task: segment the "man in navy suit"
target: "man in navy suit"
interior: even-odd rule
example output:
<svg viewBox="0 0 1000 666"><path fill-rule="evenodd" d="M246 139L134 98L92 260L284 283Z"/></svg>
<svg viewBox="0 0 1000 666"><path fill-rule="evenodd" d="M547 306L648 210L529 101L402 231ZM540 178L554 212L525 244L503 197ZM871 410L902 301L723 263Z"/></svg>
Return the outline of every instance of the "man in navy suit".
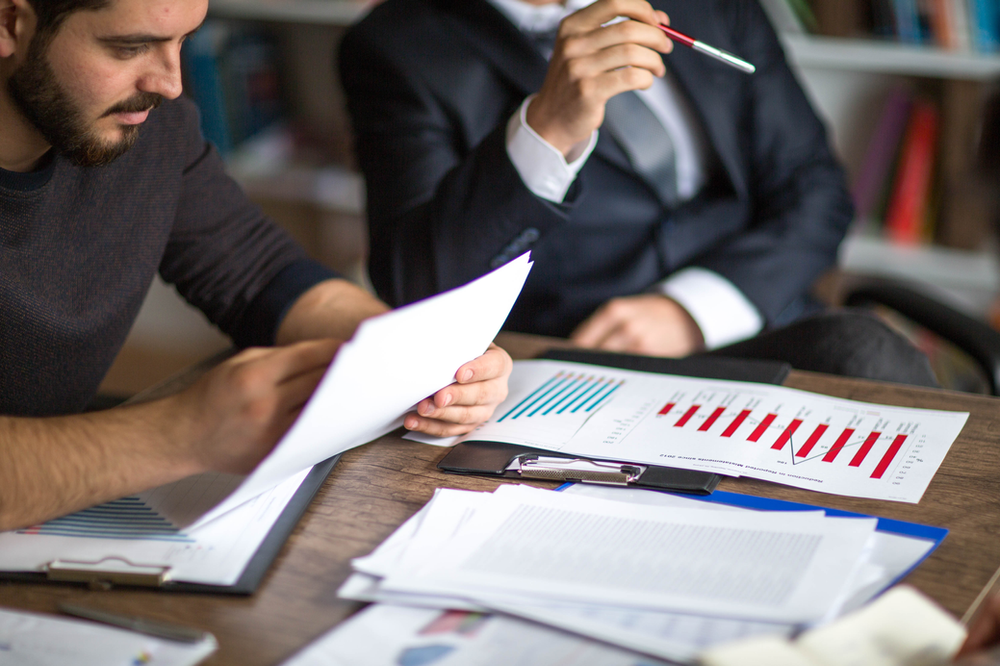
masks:
<svg viewBox="0 0 1000 666"><path fill-rule="evenodd" d="M789 68L772 28L755 0L564 0L387 0L350 31L341 45L341 71L356 132L358 157L367 180L372 282L383 299L398 305L453 287L531 249L536 266L507 324L507 329L568 337L584 347L672 356L728 346L725 353L787 359L797 367L933 384L926 361L874 319L856 314L825 314L796 329L758 336L818 310L807 295L815 279L830 267L853 214L842 171L829 150L825 131ZM758 70L751 76L688 49L675 48L656 24L665 23L754 63ZM893 367L917 365L920 371L897 374Z"/></svg>

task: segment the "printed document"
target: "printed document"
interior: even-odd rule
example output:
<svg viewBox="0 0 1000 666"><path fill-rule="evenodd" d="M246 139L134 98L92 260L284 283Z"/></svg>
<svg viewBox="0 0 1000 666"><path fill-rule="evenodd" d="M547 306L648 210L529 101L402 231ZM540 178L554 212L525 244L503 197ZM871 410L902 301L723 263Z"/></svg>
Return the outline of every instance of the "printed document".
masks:
<svg viewBox="0 0 1000 666"><path fill-rule="evenodd" d="M858 497L917 503L964 426L969 413L897 407L841 399L768 384L683 377L564 362L536 360L515 362L508 397L488 422L460 440L505 442L590 458L708 471L733 476L746 476L816 491Z"/></svg>

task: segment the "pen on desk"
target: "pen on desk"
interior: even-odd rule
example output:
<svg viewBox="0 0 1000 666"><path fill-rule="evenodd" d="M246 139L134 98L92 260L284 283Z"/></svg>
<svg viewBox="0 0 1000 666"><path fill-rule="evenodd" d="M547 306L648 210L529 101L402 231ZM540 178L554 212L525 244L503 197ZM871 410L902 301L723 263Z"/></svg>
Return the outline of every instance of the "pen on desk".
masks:
<svg viewBox="0 0 1000 666"><path fill-rule="evenodd" d="M154 620L137 617L120 615L63 602L58 604L58 609L62 612L73 616L119 627L157 637L184 643L195 643L201 641L210 636L208 632Z"/></svg>
<svg viewBox="0 0 1000 666"><path fill-rule="evenodd" d="M732 54L720 49L711 46L703 42L694 39L666 25L660 24L657 26L664 31L670 38L699 52L714 58L749 74L753 74L756 69L754 65Z"/></svg>

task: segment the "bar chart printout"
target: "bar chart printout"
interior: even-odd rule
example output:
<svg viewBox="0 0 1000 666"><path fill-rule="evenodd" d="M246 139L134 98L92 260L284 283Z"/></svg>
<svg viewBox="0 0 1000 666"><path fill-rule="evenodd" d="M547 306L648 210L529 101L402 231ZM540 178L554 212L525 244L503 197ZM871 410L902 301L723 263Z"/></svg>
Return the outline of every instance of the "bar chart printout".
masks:
<svg viewBox="0 0 1000 666"><path fill-rule="evenodd" d="M514 443L586 457L718 472L734 476L747 476L828 493L917 503L967 420L968 413L894 407L841 399L772 385L662 375L551 361L518 361L511 377L509 399L498 408L493 420L476 430L469 438Z"/></svg>

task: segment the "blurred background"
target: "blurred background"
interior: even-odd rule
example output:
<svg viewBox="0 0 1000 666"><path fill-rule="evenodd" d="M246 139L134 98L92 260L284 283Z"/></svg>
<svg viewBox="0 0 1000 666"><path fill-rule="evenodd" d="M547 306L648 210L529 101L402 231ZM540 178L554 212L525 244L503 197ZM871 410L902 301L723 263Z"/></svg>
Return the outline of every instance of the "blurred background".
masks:
<svg viewBox="0 0 1000 666"><path fill-rule="evenodd" d="M784 44L789 61L829 129L833 145L845 165L858 213L836 268L816 285L817 296L838 305L860 286L887 281L927 296L946 310L1000 329L1000 268L996 239L1000 186L1000 0L761 0ZM336 45L348 25L361 18L373 3L362 0L210 0L208 21L184 48L185 88L201 108L204 132L226 158L231 173L263 209L298 238L314 257L365 285L364 185L352 158L348 120L335 70ZM102 392L128 396L227 346L229 342L165 285L155 282L124 349L102 386ZM878 311L927 352L943 385L960 391L990 392L990 371L944 338L881 304ZM697 38L698 26L675 26ZM958 328L970 329L967 320L958 319ZM1000 359L1000 333L995 344Z"/></svg>

